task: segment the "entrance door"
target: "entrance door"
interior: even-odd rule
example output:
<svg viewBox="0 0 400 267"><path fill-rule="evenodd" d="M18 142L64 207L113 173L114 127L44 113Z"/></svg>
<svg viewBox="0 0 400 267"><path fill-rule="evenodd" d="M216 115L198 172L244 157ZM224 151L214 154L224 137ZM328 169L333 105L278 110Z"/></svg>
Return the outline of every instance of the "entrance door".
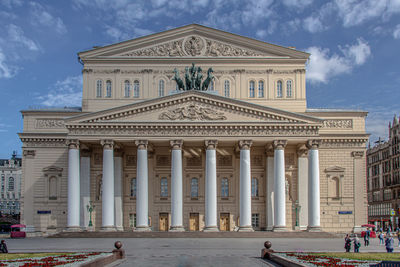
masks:
<svg viewBox="0 0 400 267"><path fill-rule="evenodd" d="M199 214L197 213L190 213L190 217L189 228L190 231L199 231Z"/></svg>
<svg viewBox="0 0 400 267"><path fill-rule="evenodd" d="M168 231L169 226L168 219L168 213L160 213L159 216L159 231Z"/></svg>
<svg viewBox="0 0 400 267"><path fill-rule="evenodd" d="M220 216L220 231L230 231L230 226L229 213L221 213Z"/></svg>

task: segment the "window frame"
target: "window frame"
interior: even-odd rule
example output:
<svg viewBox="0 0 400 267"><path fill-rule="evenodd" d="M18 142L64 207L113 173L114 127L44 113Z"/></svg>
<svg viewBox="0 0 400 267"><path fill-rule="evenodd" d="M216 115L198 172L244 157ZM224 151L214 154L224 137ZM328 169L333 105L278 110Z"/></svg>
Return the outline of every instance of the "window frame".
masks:
<svg viewBox="0 0 400 267"><path fill-rule="evenodd" d="M224 81L224 96L226 97L230 97L230 82L228 79Z"/></svg>
<svg viewBox="0 0 400 267"><path fill-rule="evenodd" d="M165 96L165 83L164 79L160 79L158 85L158 96L161 97Z"/></svg>
<svg viewBox="0 0 400 267"><path fill-rule="evenodd" d="M140 98L140 81L138 80L134 80L133 85L133 98Z"/></svg>
<svg viewBox="0 0 400 267"><path fill-rule="evenodd" d="M249 83L249 98L255 98L255 82L254 80L250 80Z"/></svg>
<svg viewBox="0 0 400 267"><path fill-rule="evenodd" d="M229 196L229 181L228 177L225 177L221 178L221 189L220 194L221 192L221 198L228 198Z"/></svg>
<svg viewBox="0 0 400 267"><path fill-rule="evenodd" d="M276 85L276 98L283 98L283 84L282 80L277 80Z"/></svg>
<svg viewBox="0 0 400 267"><path fill-rule="evenodd" d="M259 80L258 83L258 98L264 98L265 96L265 84L263 80Z"/></svg>
<svg viewBox="0 0 400 267"><path fill-rule="evenodd" d="M96 98L102 98L103 88L103 81L100 79L99 78L96 82Z"/></svg>
<svg viewBox="0 0 400 267"><path fill-rule="evenodd" d="M169 194L168 189L168 181L167 177L161 177L160 182L160 197L163 198L168 198Z"/></svg>
<svg viewBox="0 0 400 267"><path fill-rule="evenodd" d="M256 198L259 197L259 182L257 177L252 177L251 180L251 196L252 198ZM256 181L255 182L255 183L252 182Z"/></svg>
<svg viewBox="0 0 400 267"><path fill-rule="evenodd" d="M124 83L124 97L126 98L130 98L131 85L129 80L125 80Z"/></svg>
<svg viewBox="0 0 400 267"><path fill-rule="evenodd" d="M286 82L286 98L293 98L293 81L290 79L289 78ZM290 87L289 85L290 82Z"/></svg>
<svg viewBox="0 0 400 267"><path fill-rule="evenodd" d="M106 93L105 98L111 98L112 96L112 82L109 78L106 82Z"/></svg>

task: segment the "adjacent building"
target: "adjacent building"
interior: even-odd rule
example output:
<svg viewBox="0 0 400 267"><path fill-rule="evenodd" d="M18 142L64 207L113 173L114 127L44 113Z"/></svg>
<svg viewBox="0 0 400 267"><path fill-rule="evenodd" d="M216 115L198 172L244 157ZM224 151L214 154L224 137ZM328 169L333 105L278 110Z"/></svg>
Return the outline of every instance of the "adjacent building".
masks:
<svg viewBox="0 0 400 267"><path fill-rule="evenodd" d="M368 197L368 219L370 223L374 223L379 227L385 228L390 225L392 229L399 226L400 202L400 125L397 117L394 116L393 122L389 124L389 137L387 141L382 141L379 139L374 147L369 147L367 151L367 175Z"/></svg>
<svg viewBox="0 0 400 267"><path fill-rule="evenodd" d="M308 108L306 98L306 76L305 65L311 55L295 49L271 44L199 25L190 25L78 53L82 65L83 85L81 109L23 110L24 123L23 132L19 134L23 144L23 194L22 221L33 231L63 230L126 231L249 231L257 230L286 231L298 230L340 232L358 230L367 220L366 167L365 153L368 136L365 131L365 118L367 113L363 111Z"/></svg>
<svg viewBox="0 0 400 267"><path fill-rule="evenodd" d="M15 151L10 159L0 159L0 170L1 178L0 183L1 187L0 196L0 209L1 215L14 215L18 216L20 213L21 184L22 170L22 159L17 156Z"/></svg>

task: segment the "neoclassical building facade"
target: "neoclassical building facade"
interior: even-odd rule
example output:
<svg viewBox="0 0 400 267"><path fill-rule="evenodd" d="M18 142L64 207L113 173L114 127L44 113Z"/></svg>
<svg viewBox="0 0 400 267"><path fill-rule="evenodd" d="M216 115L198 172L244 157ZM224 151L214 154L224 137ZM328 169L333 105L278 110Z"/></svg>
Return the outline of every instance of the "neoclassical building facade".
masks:
<svg viewBox="0 0 400 267"><path fill-rule="evenodd" d="M365 146L368 136L365 131L366 112L346 110L307 109L305 66L310 54L293 49L267 43L198 25L189 25L163 32L79 53L83 77L82 108L76 109L23 110L24 128L19 135L23 143L22 221L33 231L89 230L100 231L249 231L257 230L282 231L298 230L340 232L358 230L367 220L367 206L365 168ZM208 90L179 90L175 78L187 79L193 62L203 79L210 78Z"/></svg>

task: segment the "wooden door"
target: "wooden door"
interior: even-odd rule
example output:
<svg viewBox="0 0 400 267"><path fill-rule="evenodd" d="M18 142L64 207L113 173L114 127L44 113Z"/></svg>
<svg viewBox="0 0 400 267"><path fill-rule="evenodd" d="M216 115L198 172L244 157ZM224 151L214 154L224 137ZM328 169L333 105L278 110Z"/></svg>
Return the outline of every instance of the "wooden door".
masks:
<svg viewBox="0 0 400 267"><path fill-rule="evenodd" d="M168 213L160 213L159 218L159 231L168 231L169 226L168 219Z"/></svg>
<svg viewBox="0 0 400 267"><path fill-rule="evenodd" d="M229 213L221 213L220 216L220 231L230 231L230 226Z"/></svg>
<svg viewBox="0 0 400 267"><path fill-rule="evenodd" d="M197 213L190 213L190 217L189 228L190 231L199 231L199 214Z"/></svg>

